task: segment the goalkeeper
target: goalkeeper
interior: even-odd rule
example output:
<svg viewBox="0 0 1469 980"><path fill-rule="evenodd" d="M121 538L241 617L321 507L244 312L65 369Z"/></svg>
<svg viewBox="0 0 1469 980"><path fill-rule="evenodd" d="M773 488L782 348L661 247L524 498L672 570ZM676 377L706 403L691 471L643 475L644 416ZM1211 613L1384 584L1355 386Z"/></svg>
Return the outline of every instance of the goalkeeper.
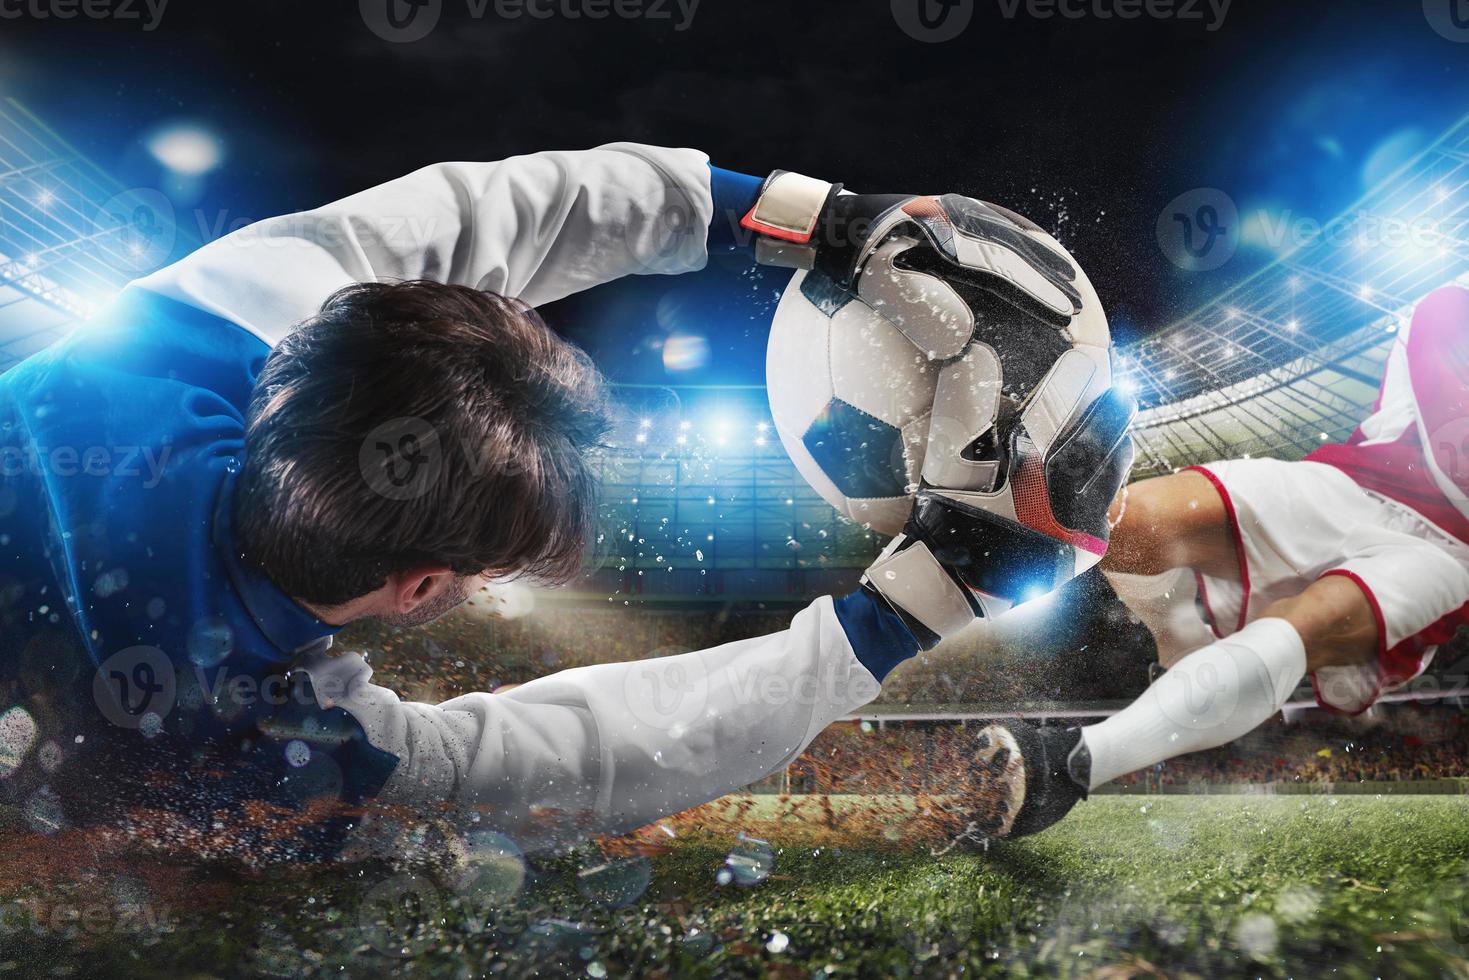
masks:
<svg viewBox="0 0 1469 980"><path fill-rule="evenodd" d="M676 657L566 671L497 696L471 692L440 705L408 703L374 683L364 656L332 650L333 633L361 619L409 628L442 616L494 578L563 582L577 572L596 513L589 459L609 424L603 383L584 355L548 330L533 307L625 275L699 270L712 249L804 250L850 284L868 253L860 224L909 199L842 195L818 181L760 180L712 168L699 152L619 144L584 152L545 152L494 163L443 163L311 212L269 220L235 233L130 286L98 317L0 377L0 452L35 464L6 468L0 511L6 565L0 577L0 670L35 721L7 793L56 792L73 820L112 820L124 804L192 808L206 821L227 801L473 806L530 846L575 834L620 832L743 786L790 763L826 725L872 699L894 665L969 618L951 600L971 553L934 544L927 566L906 561L846 599L818 598L781 633ZM997 281L1022 297L1027 284L1055 276L1056 259L991 248L989 268L968 268L936 242L927 246L944 273ZM105 464L87 447L139 447L163 464L152 480ZM916 600L941 572L949 586L937 612ZM60 765L39 765L36 745L64 746ZM316 779L286 778L304 766Z"/></svg>

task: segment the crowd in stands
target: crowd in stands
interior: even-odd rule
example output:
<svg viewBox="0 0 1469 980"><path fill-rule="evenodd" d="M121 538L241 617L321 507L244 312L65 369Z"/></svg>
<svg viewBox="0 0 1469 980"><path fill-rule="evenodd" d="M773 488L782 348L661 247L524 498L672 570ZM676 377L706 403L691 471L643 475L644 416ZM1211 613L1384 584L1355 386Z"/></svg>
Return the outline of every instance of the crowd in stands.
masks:
<svg viewBox="0 0 1469 980"><path fill-rule="evenodd" d="M1408 705L1383 708L1379 718L1366 721L1342 721L1315 711L1289 726L1277 720L1233 745L1172 760L1148 772L1129 775L1117 781L1123 785L1264 784L1287 782L1323 782L1406 781L1469 777L1469 722L1459 708ZM767 778L757 789L790 793L939 794L961 783L974 755L975 723L888 723L879 728L871 723L835 726L818 737L789 771Z"/></svg>
<svg viewBox="0 0 1469 980"><path fill-rule="evenodd" d="M1405 781L1469 777L1469 719L1457 707L1408 705L1380 707L1377 719L1347 720L1316 712L1294 725L1274 721L1227 747L1170 760L1151 772L1132 774L1121 781L1128 784L1171 785L1198 783L1229 783Z"/></svg>

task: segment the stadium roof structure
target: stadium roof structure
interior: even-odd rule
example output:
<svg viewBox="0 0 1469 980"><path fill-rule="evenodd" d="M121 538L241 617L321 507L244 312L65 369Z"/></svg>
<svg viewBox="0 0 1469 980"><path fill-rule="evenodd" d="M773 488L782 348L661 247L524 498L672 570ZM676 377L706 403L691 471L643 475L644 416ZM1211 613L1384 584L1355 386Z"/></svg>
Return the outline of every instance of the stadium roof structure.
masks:
<svg viewBox="0 0 1469 980"><path fill-rule="evenodd" d="M1393 339L1418 300L1441 284L1469 279L1469 117L1465 118L1330 222L1307 227L1282 220L1275 234L1298 237L1278 259L1195 311L1120 352L1122 374L1143 407L1134 430L1139 452L1134 478L1157 475L1198 462L1246 454L1298 458L1322 442L1346 437L1372 406Z"/></svg>
<svg viewBox="0 0 1469 980"><path fill-rule="evenodd" d="M110 300L129 280L155 266L171 251L176 237L172 208L160 190L144 188L126 189L13 99L0 100L0 372L48 345Z"/></svg>

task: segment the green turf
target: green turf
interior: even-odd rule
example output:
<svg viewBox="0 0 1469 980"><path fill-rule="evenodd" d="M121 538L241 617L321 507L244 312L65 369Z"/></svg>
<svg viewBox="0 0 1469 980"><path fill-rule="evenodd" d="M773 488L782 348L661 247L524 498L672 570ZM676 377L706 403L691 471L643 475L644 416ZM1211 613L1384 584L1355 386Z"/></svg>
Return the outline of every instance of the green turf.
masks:
<svg viewBox="0 0 1469 980"><path fill-rule="evenodd" d="M171 908L168 929L129 928L79 935L45 928L7 928L2 934L6 969L25 975L51 974L58 965L80 976L123 969L145 975L496 976L954 976L997 974L1056 976L1461 976L1469 974L1469 798L1109 797L1086 803L1065 823L1038 837L973 853L931 856L878 840L818 849L773 839L774 873L754 888L716 882L716 874L733 842L720 833L684 837L645 864L637 857L588 874L585 853L533 864L519 898L503 902L504 868L494 864L476 889L449 887L437 876L377 867L231 875L225 900L201 909Z"/></svg>

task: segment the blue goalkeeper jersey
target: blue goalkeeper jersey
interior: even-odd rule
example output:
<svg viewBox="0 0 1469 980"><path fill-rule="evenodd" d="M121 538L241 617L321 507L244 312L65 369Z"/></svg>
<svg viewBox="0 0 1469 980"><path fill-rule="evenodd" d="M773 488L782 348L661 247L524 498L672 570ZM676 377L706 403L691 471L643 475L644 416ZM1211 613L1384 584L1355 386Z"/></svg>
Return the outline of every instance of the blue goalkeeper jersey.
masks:
<svg viewBox="0 0 1469 980"><path fill-rule="evenodd" d="M342 711L323 711L288 670L298 654L330 643L334 628L322 623L241 558L231 524L231 495L243 455L245 417L254 381L270 350L264 342L224 319L140 289L129 289L100 316L0 377L0 677L10 684L12 705L27 709L38 727L35 744L54 743L49 773L21 761L19 793L81 777L94 753L104 751L116 782L153 772L156 763L176 774L193 766L247 760L256 778L236 780L269 796L294 781L295 804L323 795L352 800L368 796L389 775L395 760L369 747L353 720Z"/></svg>

